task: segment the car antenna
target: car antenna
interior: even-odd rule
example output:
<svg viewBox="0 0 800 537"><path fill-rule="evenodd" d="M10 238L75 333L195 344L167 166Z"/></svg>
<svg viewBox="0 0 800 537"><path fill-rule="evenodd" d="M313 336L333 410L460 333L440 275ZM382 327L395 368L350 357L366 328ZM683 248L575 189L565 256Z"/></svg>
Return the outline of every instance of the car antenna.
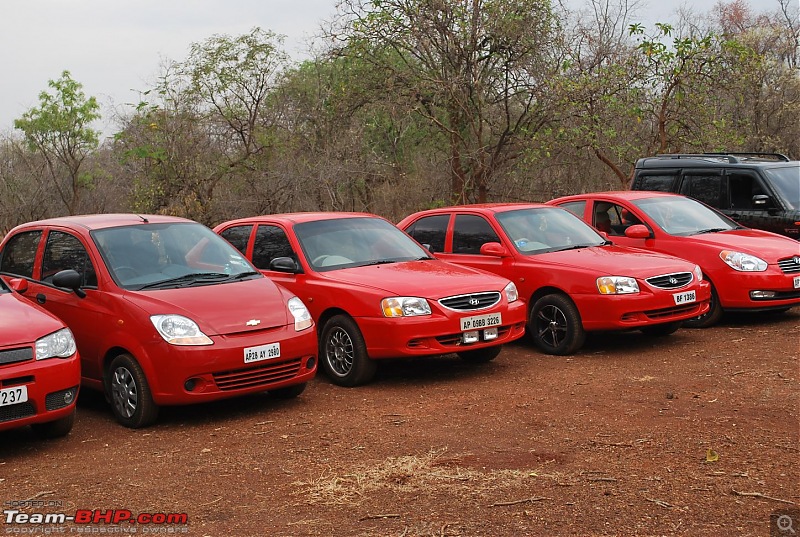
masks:
<svg viewBox="0 0 800 537"><path fill-rule="evenodd" d="M137 216L141 219L143 223L149 223L149 220L145 217L141 215L137 214L135 215Z"/></svg>

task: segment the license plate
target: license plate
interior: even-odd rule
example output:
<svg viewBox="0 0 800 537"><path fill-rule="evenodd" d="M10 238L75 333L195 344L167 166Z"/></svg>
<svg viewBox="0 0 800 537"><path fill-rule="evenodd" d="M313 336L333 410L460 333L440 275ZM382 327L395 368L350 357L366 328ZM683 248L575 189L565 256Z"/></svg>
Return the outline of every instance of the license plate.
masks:
<svg viewBox="0 0 800 537"><path fill-rule="evenodd" d="M244 363L250 363L280 357L280 343L273 343L254 347L244 348Z"/></svg>
<svg viewBox="0 0 800 537"><path fill-rule="evenodd" d="M26 402L28 399L27 386L22 385L10 388L0 389L0 406L7 406L19 403Z"/></svg>
<svg viewBox="0 0 800 537"><path fill-rule="evenodd" d="M689 291L681 293L673 294L675 305L678 305L695 302L696 300L696 295L695 291Z"/></svg>
<svg viewBox="0 0 800 537"><path fill-rule="evenodd" d="M500 313L489 314L462 318L461 319L461 331L463 332L471 330L476 330L499 326L502 321Z"/></svg>
<svg viewBox="0 0 800 537"><path fill-rule="evenodd" d="M793 287L796 289L800 288L800 276L797 276L793 278Z"/></svg>

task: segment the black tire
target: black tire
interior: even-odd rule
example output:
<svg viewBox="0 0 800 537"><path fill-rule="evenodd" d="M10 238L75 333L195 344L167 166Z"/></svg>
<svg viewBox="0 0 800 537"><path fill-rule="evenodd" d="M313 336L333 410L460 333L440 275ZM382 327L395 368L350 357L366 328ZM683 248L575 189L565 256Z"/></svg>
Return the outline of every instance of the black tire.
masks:
<svg viewBox="0 0 800 537"><path fill-rule="evenodd" d="M709 279L711 286L710 308L708 312L695 318L689 319L683 322L683 326L690 328L706 328L717 324L723 315L723 311L715 288Z"/></svg>
<svg viewBox="0 0 800 537"><path fill-rule="evenodd" d="M113 413L118 422L126 427L134 429L145 427L155 422L158 415L159 407L154 403L146 377L137 361L130 354L121 354L111 362L106 379L106 390L110 397Z"/></svg>
<svg viewBox="0 0 800 537"><path fill-rule="evenodd" d="M297 397L305 391L307 383L301 383L293 385L276 389L270 390L268 392L271 396L280 399L292 399Z"/></svg>
<svg viewBox="0 0 800 537"><path fill-rule="evenodd" d="M31 426L33 431L40 437L49 439L62 437L67 435L72 429L74 424L76 411L74 410L68 415L53 421L42 423L34 424Z"/></svg>
<svg viewBox="0 0 800 537"><path fill-rule="evenodd" d="M362 334L354 320L347 315L337 315L330 318L324 325L319 342L319 353L321 366L334 384L346 387L353 387L367 383L374 377L377 367L377 363L369 358Z"/></svg>
<svg viewBox="0 0 800 537"><path fill-rule="evenodd" d="M658 337L667 336L675 332L683 325L683 321L676 321L674 322L664 323L640 328L641 332L649 336Z"/></svg>
<svg viewBox="0 0 800 537"><path fill-rule="evenodd" d="M494 346L481 348L473 350L469 350L457 352L457 355L464 361L472 363L486 363L495 359L500 353L502 349L502 345L496 345Z"/></svg>
<svg viewBox="0 0 800 537"><path fill-rule="evenodd" d="M535 345L541 352L554 355L569 355L577 351L583 344L586 338L586 334L577 308L568 297L558 294L550 294L539 298L531 308L528 323L528 331Z"/></svg>

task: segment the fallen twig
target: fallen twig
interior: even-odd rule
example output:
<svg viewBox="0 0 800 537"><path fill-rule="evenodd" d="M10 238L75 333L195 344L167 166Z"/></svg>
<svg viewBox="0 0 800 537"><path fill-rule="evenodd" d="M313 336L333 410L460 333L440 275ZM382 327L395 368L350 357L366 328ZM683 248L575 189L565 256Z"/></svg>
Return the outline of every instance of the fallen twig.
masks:
<svg viewBox="0 0 800 537"><path fill-rule="evenodd" d="M42 491L37 493L32 496L20 501L25 502L30 501L46 495L54 494L56 492L54 491Z"/></svg>
<svg viewBox="0 0 800 537"><path fill-rule="evenodd" d="M772 497L759 492L741 492L736 490L732 488L731 490L734 495L740 496L755 497L789 504L796 505L793 501Z"/></svg>
<svg viewBox="0 0 800 537"><path fill-rule="evenodd" d="M399 518L402 516L399 514L378 514L376 515L367 515L358 519L361 521L376 519L397 518Z"/></svg>
<svg viewBox="0 0 800 537"><path fill-rule="evenodd" d="M629 443L619 442L601 442L593 440L590 439L589 442L593 444L606 446L621 447L633 447L633 445Z"/></svg>
<svg viewBox="0 0 800 537"><path fill-rule="evenodd" d="M667 508L671 508L674 506L673 505L665 501L657 499L649 498L646 497L645 499L662 507Z"/></svg>
<svg viewBox="0 0 800 537"><path fill-rule="evenodd" d="M527 498L519 500L508 501L502 502L497 502L490 505L490 507L504 506L508 506L520 504L525 503L529 503L546 500L552 499L548 497L530 497L532 498Z"/></svg>
<svg viewBox="0 0 800 537"><path fill-rule="evenodd" d="M596 478L590 478L586 479L589 481L596 482L617 482L617 478L603 477L600 477Z"/></svg>

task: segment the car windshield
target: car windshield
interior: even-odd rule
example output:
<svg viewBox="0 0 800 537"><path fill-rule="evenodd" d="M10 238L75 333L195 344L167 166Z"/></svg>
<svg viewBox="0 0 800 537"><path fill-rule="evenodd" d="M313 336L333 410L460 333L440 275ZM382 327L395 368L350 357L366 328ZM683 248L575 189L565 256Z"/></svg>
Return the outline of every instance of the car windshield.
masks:
<svg viewBox="0 0 800 537"><path fill-rule="evenodd" d="M91 234L108 269L115 281L123 288L135 290L147 288L170 288L219 283L250 277L260 277L258 273L244 257L226 241L201 224L189 222L142 224L95 230Z"/></svg>
<svg viewBox="0 0 800 537"><path fill-rule="evenodd" d="M638 207L668 234L680 236L688 236L704 233L725 231L742 228L738 224L694 199L679 196L662 197L641 199L632 202Z"/></svg>
<svg viewBox="0 0 800 537"><path fill-rule="evenodd" d="M315 271L326 271L352 267L424 259L430 258L429 254L418 244L397 228L383 219L368 217L329 219L296 224L294 231L309 263Z"/></svg>
<svg viewBox="0 0 800 537"><path fill-rule="evenodd" d="M565 209L553 207L519 209L508 211L497 214L496 218L508 237L512 241L519 252L528 255L585 247L601 246L606 243L606 239L601 236L593 228Z"/></svg>
<svg viewBox="0 0 800 537"><path fill-rule="evenodd" d="M787 167L781 167L765 168L765 173L771 180L772 185L779 194L789 209L800 210L800 164Z"/></svg>

